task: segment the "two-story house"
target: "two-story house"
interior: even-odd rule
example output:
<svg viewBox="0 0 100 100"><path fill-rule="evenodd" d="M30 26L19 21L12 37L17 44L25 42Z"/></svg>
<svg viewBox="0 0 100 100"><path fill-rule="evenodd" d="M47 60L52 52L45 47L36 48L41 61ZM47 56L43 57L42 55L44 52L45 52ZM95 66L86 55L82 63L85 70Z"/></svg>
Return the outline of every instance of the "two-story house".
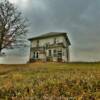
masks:
<svg viewBox="0 0 100 100"><path fill-rule="evenodd" d="M68 38L67 33L57 32L52 32L48 33L35 37L29 39L30 43L31 41L30 55L30 59L32 60L36 60L49 61L68 62L69 60L69 47L71 44Z"/></svg>

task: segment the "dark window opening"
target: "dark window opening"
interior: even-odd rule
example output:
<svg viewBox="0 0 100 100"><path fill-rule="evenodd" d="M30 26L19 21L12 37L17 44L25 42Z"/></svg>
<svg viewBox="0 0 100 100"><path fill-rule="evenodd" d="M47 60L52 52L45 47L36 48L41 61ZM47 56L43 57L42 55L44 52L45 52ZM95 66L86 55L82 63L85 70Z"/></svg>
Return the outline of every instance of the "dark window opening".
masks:
<svg viewBox="0 0 100 100"><path fill-rule="evenodd" d="M35 57L35 51L33 54L33 60Z"/></svg>
<svg viewBox="0 0 100 100"><path fill-rule="evenodd" d="M51 50L49 50L49 55L51 58L52 55Z"/></svg>
<svg viewBox="0 0 100 100"><path fill-rule="evenodd" d="M38 59L38 51L36 54L36 58Z"/></svg>
<svg viewBox="0 0 100 100"><path fill-rule="evenodd" d="M57 41L55 37L54 39L54 43L55 45Z"/></svg>

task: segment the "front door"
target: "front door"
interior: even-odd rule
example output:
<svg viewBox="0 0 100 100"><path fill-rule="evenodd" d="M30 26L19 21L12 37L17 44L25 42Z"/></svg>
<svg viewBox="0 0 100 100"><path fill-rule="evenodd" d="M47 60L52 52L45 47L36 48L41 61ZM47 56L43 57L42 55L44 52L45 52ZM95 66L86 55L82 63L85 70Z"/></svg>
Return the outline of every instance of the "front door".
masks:
<svg viewBox="0 0 100 100"><path fill-rule="evenodd" d="M36 54L36 59L38 59L38 51Z"/></svg>
<svg viewBox="0 0 100 100"><path fill-rule="evenodd" d="M39 55L38 52L34 52L33 55L32 59L38 59Z"/></svg>
<svg viewBox="0 0 100 100"><path fill-rule="evenodd" d="M58 51L58 62L62 62L62 51Z"/></svg>

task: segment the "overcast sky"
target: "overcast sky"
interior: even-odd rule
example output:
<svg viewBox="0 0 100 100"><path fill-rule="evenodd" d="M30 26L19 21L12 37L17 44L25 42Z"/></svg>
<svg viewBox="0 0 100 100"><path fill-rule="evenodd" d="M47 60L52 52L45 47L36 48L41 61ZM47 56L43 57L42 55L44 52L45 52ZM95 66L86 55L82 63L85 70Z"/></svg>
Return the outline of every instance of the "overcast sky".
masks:
<svg viewBox="0 0 100 100"><path fill-rule="evenodd" d="M100 60L100 0L8 0L13 3L23 12L24 16L28 18L29 20L30 26L29 37L30 37L44 33L51 32L68 32L68 36L70 40L72 45L71 44L70 50L71 60L78 61L95 61Z"/></svg>

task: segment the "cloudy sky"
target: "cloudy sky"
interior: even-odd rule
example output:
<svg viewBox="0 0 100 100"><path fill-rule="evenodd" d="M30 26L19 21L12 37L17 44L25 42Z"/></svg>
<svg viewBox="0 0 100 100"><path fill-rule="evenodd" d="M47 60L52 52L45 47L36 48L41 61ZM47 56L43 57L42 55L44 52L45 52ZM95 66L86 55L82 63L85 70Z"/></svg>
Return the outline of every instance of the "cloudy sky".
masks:
<svg viewBox="0 0 100 100"><path fill-rule="evenodd" d="M71 61L96 61L100 60L100 0L9 0L10 2L15 4L18 8L19 9L23 12L24 16L28 18L29 20L30 26L29 37L30 37L44 33L49 32L68 32L68 35L72 45L71 45L70 49ZM28 53L30 52L26 52L26 55L30 54ZM21 55L17 53L19 56Z"/></svg>

